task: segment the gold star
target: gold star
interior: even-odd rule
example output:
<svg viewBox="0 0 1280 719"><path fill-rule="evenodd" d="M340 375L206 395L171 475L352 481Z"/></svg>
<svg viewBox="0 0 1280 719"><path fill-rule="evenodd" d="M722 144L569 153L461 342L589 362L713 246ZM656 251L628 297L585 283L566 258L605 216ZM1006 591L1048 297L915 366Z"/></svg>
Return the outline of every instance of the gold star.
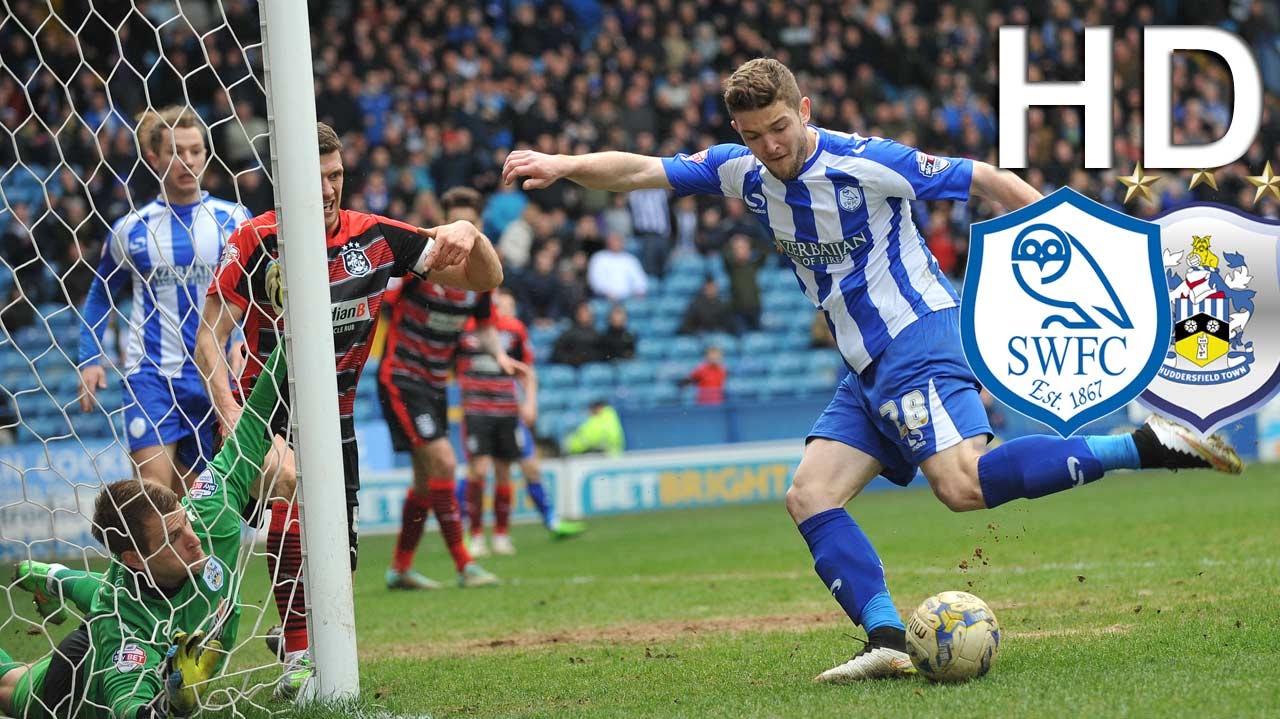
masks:
<svg viewBox="0 0 1280 719"><path fill-rule="evenodd" d="M1265 194L1270 193L1278 200L1280 200L1280 176L1274 175L1269 160L1265 165L1262 175L1256 176L1247 176L1245 179L1257 188L1255 195L1254 203L1256 204Z"/></svg>
<svg viewBox="0 0 1280 719"><path fill-rule="evenodd" d="M1124 204L1128 204L1135 195L1141 194L1150 202L1155 203L1149 186L1162 176L1144 175L1141 164L1137 163L1132 175L1128 176L1119 175L1115 178L1128 188L1125 195Z"/></svg>
<svg viewBox="0 0 1280 719"><path fill-rule="evenodd" d="M1192 190L1201 184L1205 184L1215 191L1218 191L1214 171L1207 169L1198 169L1193 174L1191 178L1188 190Z"/></svg>

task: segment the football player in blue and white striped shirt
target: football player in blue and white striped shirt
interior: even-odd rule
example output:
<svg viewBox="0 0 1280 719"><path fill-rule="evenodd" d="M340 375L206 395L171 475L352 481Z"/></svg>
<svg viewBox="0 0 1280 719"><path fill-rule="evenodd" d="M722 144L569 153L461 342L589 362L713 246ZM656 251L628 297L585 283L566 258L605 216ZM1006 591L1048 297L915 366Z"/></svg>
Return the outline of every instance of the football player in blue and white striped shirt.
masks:
<svg viewBox="0 0 1280 719"><path fill-rule="evenodd" d="M161 180L161 196L115 221L106 240L100 262L84 308L79 354L82 411L92 411L97 390L106 387L102 340L114 297L126 284L132 284L132 312L127 325L128 345L124 371L126 432L131 456L143 478L162 483L182 496L187 475L199 472L213 452L214 415L193 359L202 306L226 238L250 214L237 203L215 198L200 189L199 180L208 159L202 122L191 107L173 106L145 112L136 132L146 162Z"/></svg>
<svg viewBox="0 0 1280 719"><path fill-rule="evenodd" d="M910 199L967 200L971 194L986 197L1011 211L1040 199L1040 193L1014 175L978 161L933 156L886 139L862 137L809 126L810 100L801 96L792 72L774 59L756 59L741 65L725 83L724 100L744 145L720 144L691 156L659 158L616 152L557 157L526 151L512 152L504 167L504 181L525 177L524 188L537 189L564 177L583 186L620 192L643 188L674 188L678 194L713 194L743 199L792 262L799 286L827 320L850 373L812 429L785 503L814 556L816 571L849 617L867 630L868 642L853 659L817 676L818 681L845 682L912 673L903 625L888 594L880 558L844 506L878 474L906 486L921 469L938 499L955 512L993 507L1017 498L1036 498L1098 479L1110 468L1207 467L1238 473L1243 468L1236 453L1221 440L1196 441L1191 431L1155 417L1131 435L1062 438L1042 435L1019 438L987 451L991 432L976 381L961 351L957 297L912 221Z"/></svg>

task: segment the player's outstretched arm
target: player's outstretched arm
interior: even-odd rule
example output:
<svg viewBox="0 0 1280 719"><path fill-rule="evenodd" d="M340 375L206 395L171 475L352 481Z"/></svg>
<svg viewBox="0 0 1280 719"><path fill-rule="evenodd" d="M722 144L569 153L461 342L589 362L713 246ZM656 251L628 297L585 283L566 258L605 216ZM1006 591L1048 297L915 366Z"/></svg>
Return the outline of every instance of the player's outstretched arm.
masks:
<svg viewBox="0 0 1280 719"><path fill-rule="evenodd" d="M488 291L497 287L503 282L503 271L500 259L488 238L468 221L459 221L431 228L417 228L418 233L430 238L428 247L415 270L421 273L429 273L431 281L448 286L478 291Z"/></svg>
<svg viewBox="0 0 1280 719"><path fill-rule="evenodd" d="M509 154L504 164L503 179L506 184L511 184L523 177L522 188L526 190L545 188L560 179L566 179L585 187L613 192L624 192L641 189L673 189L660 158L613 151L576 155L551 155L528 150L518 150Z"/></svg>
<svg viewBox="0 0 1280 719"><path fill-rule="evenodd" d="M1013 211L1039 200L1042 194L1011 171L1001 170L987 163L974 160L970 193L997 202L1008 211Z"/></svg>

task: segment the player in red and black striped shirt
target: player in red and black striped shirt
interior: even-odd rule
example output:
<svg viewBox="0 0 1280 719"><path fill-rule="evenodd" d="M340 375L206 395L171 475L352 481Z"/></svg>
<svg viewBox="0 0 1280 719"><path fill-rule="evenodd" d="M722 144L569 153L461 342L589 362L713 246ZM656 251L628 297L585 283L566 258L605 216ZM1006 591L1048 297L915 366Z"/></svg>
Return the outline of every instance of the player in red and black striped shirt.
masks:
<svg viewBox="0 0 1280 719"><path fill-rule="evenodd" d="M424 229L376 215L340 209L344 170L339 137L326 124L317 124L333 328L349 524L348 529L353 570L356 558L358 459L352 415L356 386L369 350L368 342L388 283L394 276L429 273L435 283L487 292L502 281L502 269L494 248L473 224L460 222ZM226 357L219 351L235 326L242 322L249 355L239 382L240 393L247 394L281 335L283 300L275 211L270 211L242 224L228 240L204 307L195 356L226 436L240 416L241 403L231 385ZM280 502L272 507L268 560L276 584L275 599L284 625L285 649L293 662L307 646L303 591L300 580L301 552L296 508ZM291 468L293 454L277 439L281 451L273 459ZM287 417L282 412L272 426L279 436L287 435Z"/></svg>
<svg viewBox="0 0 1280 719"><path fill-rule="evenodd" d="M461 587L496 584L497 578L474 563L465 545L459 507L454 491L457 460L449 440L446 391L463 326L474 318L479 324L480 341L494 353L501 372L510 373L516 366L505 353L491 324L491 295L487 292L480 293L449 288L434 282L411 278L400 287L391 308L386 347L378 378L380 400L396 451L412 452L413 484L407 493L402 514L402 525L391 565L385 578L389 589L434 589L440 584L411 569L428 513L434 510L445 543L453 559ZM441 198L447 220L480 224L481 195L470 188L450 189Z"/></svg>
<svg viewBox="0 0 1280 719"><path fill-rule="evenodd" d="M459 347L458 376L464 414L464 447L468 456L468 476L465 505L470 521L471 540L468 546L474 557L487 554L483 530L483 506L484 484L492 466L495 478L494 499L495 529L493 539L493 551L498 554L513 554L515 550L508 532L512 503L512 463L519 460L529 496L542 516L544 524L557 538L572 537L584 531L581 523L558 520L545 493L529 427L535 423L537 415L537 390L533 351L526 326L516 316L516 302L509 290L495 290L495 305L492 323L508 356L524 364L516 378L504 372L493 355L484 347L473 320L465 328Z"/></svg>

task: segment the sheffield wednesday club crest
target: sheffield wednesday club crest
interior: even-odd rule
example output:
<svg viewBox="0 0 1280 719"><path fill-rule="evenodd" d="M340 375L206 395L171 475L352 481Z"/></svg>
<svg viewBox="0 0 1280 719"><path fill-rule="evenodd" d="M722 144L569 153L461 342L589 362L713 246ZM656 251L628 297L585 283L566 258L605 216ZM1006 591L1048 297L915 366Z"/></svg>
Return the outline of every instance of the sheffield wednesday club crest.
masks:
<svg viewBox="0 0 1280 719"><path fill-rule="evenodd" d="M1174 324L1157 377L1140 397L1140 402L1205 434L1257 410L1280 390L1280 269L1280 223L1268 222L1228 207L1204 202L1185 206L1154 219L1161 228L1164 270Z"/></svg>
<svg viewBox="0 0 1280 719"><path fill-rule="evenodd" d="M1065 187L1030 205L1005 216L973 225L961 316L965 356L982 385L1007 406L1068 436L1087 423L1123 407L1140 394L1161 367L1171 327L1161 261L1159 226L1117 212Z"/></svg>

